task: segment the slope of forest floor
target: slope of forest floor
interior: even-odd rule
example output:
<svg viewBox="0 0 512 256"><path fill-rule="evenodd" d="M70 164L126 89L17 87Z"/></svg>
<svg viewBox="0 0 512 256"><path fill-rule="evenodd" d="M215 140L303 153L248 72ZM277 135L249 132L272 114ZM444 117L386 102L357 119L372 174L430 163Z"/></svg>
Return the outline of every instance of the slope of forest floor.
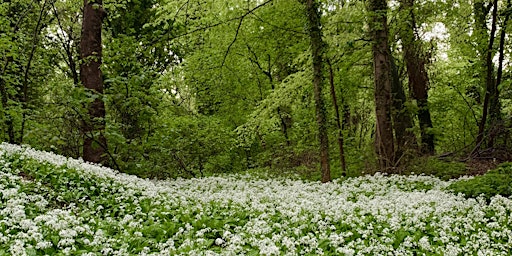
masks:
<svg viewBox="0 0 512 256"><path fill-rule="evenodd" d="M434 177L419 175L404 176L379 174L354 178L338 179L326 184L281 178L256 178L250 174L214 176L197 179L180 179L165 181L151 181L120 173L110 169L57 155L8 144L0 144L0 255L390 255L507 255L512 249L512 199L497 195L489 198L466 199L462 194L455 194L447 188L456 181L444 181Z"/></svg>

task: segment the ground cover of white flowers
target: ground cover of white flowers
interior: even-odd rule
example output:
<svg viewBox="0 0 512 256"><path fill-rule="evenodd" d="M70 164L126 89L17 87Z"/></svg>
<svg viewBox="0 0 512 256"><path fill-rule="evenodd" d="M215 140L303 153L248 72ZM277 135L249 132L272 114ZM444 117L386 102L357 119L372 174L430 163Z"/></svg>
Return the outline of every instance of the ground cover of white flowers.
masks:
<svg viewBox="0 0 512 256"><path fill-rule="evenodd" d="M492 197L490 202L483 199L466 199L461 195L456 195L444 190L451 183L427 176L389 176L378 175L340 180L327 184L288 179L263 179L245 175L231 175L188 180L182 179L158 182L141 179L77 160L4 143L0 145L0 255L417 255L509 255L512 250L512 199L499 196Z"/></svg>

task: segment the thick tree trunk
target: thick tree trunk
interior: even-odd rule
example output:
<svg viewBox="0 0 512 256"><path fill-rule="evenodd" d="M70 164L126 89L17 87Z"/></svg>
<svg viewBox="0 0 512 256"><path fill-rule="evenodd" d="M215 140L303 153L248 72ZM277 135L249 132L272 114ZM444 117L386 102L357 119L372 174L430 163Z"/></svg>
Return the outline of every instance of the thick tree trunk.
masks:
<svg viewBox="0 0 512 256"><path fill-rule="evenodd" d="M388 40L387 11L387 5L386 0L369 0L368 10L371 16L370 23L370 31L373 44L372 46L373 58L375 93L376 117L377 124L376 127L376 149L379 160L380 169L384 171L389 172L394 165L395 160L394 151L394 142L391 115L391 76L390 57Z"/></svg>
<svg viewBox="0 0 512 256"><path fill-rule="evenodd" d="M479 125L479 131L477 136L475 149L473 150L473 154L477 152L481 146L484 138L485 128L487 122L487 118L489 111L489 105L491 97L495 94L494 92L495 86L495 82L493 74L493 61L492 63L494 41L497 27L496 25L497 21L497 7L498 0L493 1L494 6L492 14L492 18L491 29L489 37L488 45L486 53L486 62L485 60L486 68L486 76L485 81L486 87L483 108L482 118Z"/></svg>
<svg viewBox="0 0 512 256"><path fill-rule="evenodd" d="M428 87L429 81L425 66L425 60L421 55L421 48L419 40L415 37L416 23L413 11L414 0L402 0L401 4L405 12L405 17L404 21L405 26L401 31L401 35L404 51L404 58L406 63L409 85L413 97L416 101L418 106L418 117L421 135L421 151L426 154L434 154L434 135L429 131L433 126L430 113L428 106Z"/></svg>
<svg viewBox="0 0 512 256"><path fill-rule="evenodd" d="M343 128L341 122L340 113L337 100L334 83L334 73L332 67L332 66L329 60L327 60L327 64L329 65L329 78L331 97L332 95L333 106L335 113L335 119L338 131L338 141L340 161L342 169L342 176L345 177L347 173L346 163L344 153L344 147Z"/></svg>
<svg viewBox="0 0 512 256"><path fill-rule="evenodd" d="M304 0L308 22L308 30L310 38L310 42L313 64L313 78L314 96L318 129L318 134L320 146L320 157L322 177L322 182L329 182L331 179L329 157L329 146L327 130L326 112L322 93L323 81L323 61L324 43L322 39L322 36L319 7L319 3L314 0Z"/></svg>
<svg viewBox="0 0 512 256"><path fill-rule="evenodd" d="M408 150L417 150L417 142L416 138L414 134L411 130L413 127L413 121L410 114L407 110L405 106L406 100L406 96L401 82L399 77L398 70L393 57L390 57L392 74L392 111L393 127L395 132L396 142L396 156L399 160Z"/></svg>
<svg viewBox="0 0 512 256"><path fill-rule="evenodd" d="M84 135L83 156L83 160L98 163L105 163L106 139L104 136L105 122L105 110L104 103L102 99L103 87L102 73L100 69L102 54L101 34L102 28L102 20L105 14L103 9L101 0L90 1L84 0L84 5L82 29L82 35L80 45L81 58L82 62L80 68L80 78L83 86L91 91L96 97L88 107L90 120L84 120L82 130Z"/></svg>

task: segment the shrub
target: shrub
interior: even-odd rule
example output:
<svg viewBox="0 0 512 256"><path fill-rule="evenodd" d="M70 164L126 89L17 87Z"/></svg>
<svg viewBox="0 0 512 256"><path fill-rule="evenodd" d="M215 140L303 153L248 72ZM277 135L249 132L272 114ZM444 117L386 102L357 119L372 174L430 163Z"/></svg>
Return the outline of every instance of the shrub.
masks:
<svg viewBox="0 0 512 256"><path fill-rule="evenodd" d="M461 180L452 184L447 188L456 193L461 193L468 197L474 197L482 196L488 200L493 196L498 194L503 196L508 197L512 195L512 162L502 164L495 169L489 171L484 175L475 177L469 180Z"/></svg>
<svg viewBox="0 0 512 256"><path fill-rule="evenodd" d="M423 158L418 158L412 161L406 168L403 174L412 174L410 173L419 174L431 175L441 179L446 180L457 178L466 174L466 168L464 164L460 162L440 160L440 159L433 157L425 157Z"/></svg>

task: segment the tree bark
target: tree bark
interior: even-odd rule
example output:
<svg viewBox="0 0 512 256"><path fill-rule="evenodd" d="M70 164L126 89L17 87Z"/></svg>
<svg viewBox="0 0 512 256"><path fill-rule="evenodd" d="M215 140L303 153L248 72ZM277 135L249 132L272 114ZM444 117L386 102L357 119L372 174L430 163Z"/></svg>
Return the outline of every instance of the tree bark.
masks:
<svg viewBox="0 0 512 256"><path fill-rule="evenodd" d="M416 100L418 108L418 118L420 127L421 139L421 152L425 154L434 154L434 136L430 131L433 127L431 116L428 106L428 87L429 81L427 72L425 66L425 59L421 55L422 50L421 48L420 41L415 37L416 23L413 11L414 0L402 0L401 3L405 13L404 23L405 27L401 29L401 37L404 50L404 58L406 62L409 86L412 92L412 96Z"/></svg>
<svg viewBox="0 0 512 256"><path fill-rule="evenodd" d="M94 95L94 99L88 107L89 116L90 120L83 120L83 124L82 131L84 136L83 155L83 160L96 163L105 163L106 157L106 139L104 135L105 125L105 110L104 103L102 99L103 87L102 73L100 68L102 55L101 33L102 29L102 21L105 15L101 0L84 0L84 8L83 15L82 32L80 44L80 54L82 62L80 68L80 78L83 85L86 88Z"/></svg>
<svg viewBox="0 0 512 256"><path fill-rule="evenodd" d="M320 145L320 159L322 178L322 182L327 182L331 181L329 157L329 146L327 130L326 112L322 93L323 81L323 63L324 43L322 39L321 23L320 19L319 4L316 0L302 0L306 8L306 13L308 21L308 31L310 38L310 45L313 63L313 82L316 116L318 127L318 137Z"/></svg>
<svg viewBox="0 0 512 256"><path fill-rule="evenodd" d="M345 158L344 153L344 147L343 128L341 122L340 113L335 90L334 81L334 74L331 63L328 59L327 63L329 67L329 80L331 96L332 96L333 106L335 113L335 119L338 131L338 139L339 153L340 161L342 169L342 175L344 178L347 174L347 171Z"/></svg>
<svg viewBox="0 0 512 256"><path fill-rule="evenodd" d="M394 165L395 158L394 151L394 142L391 117L391 75L390 58L388 38L387 14L387 4L386 0L369 0L368 10L370 14L370 30L372 43L374 78L375 89L374 87L376 119L376 134L375 141L379 164L380 169L388 173Z"/></svg>

